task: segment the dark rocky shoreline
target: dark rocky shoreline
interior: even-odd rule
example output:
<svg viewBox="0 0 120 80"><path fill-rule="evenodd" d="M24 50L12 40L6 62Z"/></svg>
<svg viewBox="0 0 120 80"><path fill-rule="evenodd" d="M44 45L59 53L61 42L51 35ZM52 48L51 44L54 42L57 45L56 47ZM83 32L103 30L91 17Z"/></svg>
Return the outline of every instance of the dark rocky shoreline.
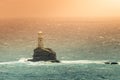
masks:
<svg viewBox="0 0 120 80"><path fill-rule="evenodd" d="M28 61L36 62L39 61L47 61L59 63L60 61L56 59L56 51L55 53L52 49L48 48L40 49L42 48L36 47L38 48L34 49L33 59L28 59Z"/></svg>

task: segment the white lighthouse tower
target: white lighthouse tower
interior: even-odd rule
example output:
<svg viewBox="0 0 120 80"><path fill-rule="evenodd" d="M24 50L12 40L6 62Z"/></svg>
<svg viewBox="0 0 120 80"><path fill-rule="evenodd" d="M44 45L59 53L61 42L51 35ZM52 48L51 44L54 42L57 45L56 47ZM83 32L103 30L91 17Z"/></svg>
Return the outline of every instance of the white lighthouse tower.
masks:
<svg viewBox="0 0 120 80"><path fill-rule="evenodd" d="M43 33L44 32L40 31L38 33L38 48L44 49L43 38Z"/></svg>

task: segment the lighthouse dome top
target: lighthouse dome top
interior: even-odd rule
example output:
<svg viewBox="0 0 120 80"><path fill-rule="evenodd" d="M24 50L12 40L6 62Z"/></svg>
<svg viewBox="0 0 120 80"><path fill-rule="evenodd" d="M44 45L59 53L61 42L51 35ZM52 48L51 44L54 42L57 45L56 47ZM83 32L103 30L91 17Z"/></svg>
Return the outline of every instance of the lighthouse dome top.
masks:
<svg viewBox="0 0 120 80"><path fill-rule="evenodd" d="M40 31L39 30L38 34L42 34L44 32Z"/></svg>

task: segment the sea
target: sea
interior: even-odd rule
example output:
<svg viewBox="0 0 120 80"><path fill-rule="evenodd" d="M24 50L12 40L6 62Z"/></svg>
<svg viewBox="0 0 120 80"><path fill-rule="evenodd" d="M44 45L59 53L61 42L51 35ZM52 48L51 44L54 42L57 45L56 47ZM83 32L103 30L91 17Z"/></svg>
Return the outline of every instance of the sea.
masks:
<svg viewBox="0 0 120 80"><path fill-rule="evenodd" d="M93 20L71 19L52 19L30 18L13 18L11 19L0 19L0 80L119 80L120 78L120 21L118 20ZM28 58L32 58L33 52L33 51L37 46L37 32L39 32L40 31L44 32L43 33L44 41L44 46L48 48L52 48L56 53L57 55L57 59L60 60L60 63L54 63L41 61L37 62L33 62L27 61ZM119 64L105 64L105 62L116 62Z"/></svg>

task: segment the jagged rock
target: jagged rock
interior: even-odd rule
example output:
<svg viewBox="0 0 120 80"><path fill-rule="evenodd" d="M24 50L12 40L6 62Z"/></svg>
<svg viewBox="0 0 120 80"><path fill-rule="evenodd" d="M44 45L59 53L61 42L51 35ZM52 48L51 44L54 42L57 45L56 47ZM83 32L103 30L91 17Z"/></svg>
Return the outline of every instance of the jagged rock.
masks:
<svg viewBox="0 0 120 80"><path fill-rule="evenodd" d="M110 65L114 64L118 64L118 62L103 62L106 64L112 64Z"/></svg>
<svg viewBox="0 0 120 80"><path fill-rule="evenodd" d="M39 48L34 49L33 59L29 59L28 61L34 61L32 62L41 61L48 61L55 62L59 62L56 58L56 54L52 49L48 48L46 48L42 49L38 47Z"/></svg>
<svg viewBox="0 0 120 80"><path fill-rule="evenodd" d="M118 64L118 62L111 62L111 64Z"/></svg>
<svg viewBox="0 0 120 80"><path fill-rule="evenodd" d="M106 64L112 64L109 62L103 62Z"/></svg>

